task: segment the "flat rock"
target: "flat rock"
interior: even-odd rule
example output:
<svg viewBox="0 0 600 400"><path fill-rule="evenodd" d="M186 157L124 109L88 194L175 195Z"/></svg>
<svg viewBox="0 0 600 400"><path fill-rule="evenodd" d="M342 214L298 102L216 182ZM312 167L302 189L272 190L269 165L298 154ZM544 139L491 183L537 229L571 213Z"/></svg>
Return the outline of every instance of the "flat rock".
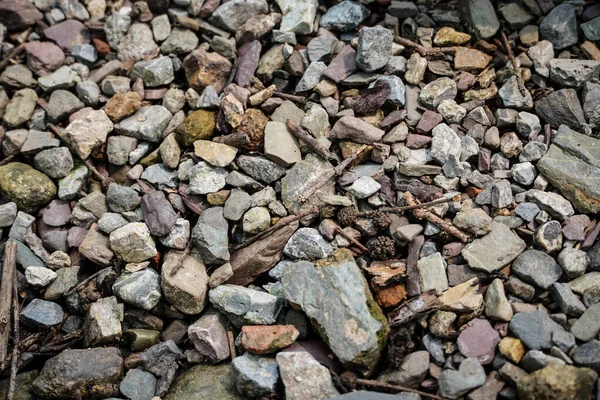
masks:
<svg viewBox="0 0 600 400"><path fill-rule="evenodd" d="M541 251L535 250L527 250L514 259L512 266L512 271L520 278L526 282L533 284L543 289L547 289L562 276L562 269L551 256Z"/></svg>
<svg viewBox="0 0 600 400"><path fill-rule="evenodd" d="M136 306L145 310L149 310L156 306L161 298L160 277L152 268L147 268L131 273L124 273L116 280L112 287L113 291L117 297L125 302Z"/></svg>
<svg viewBox="0 0 600 400"><path fill-rule="evenodd" d="M311 354L305 351L285 351L277 354L276 358L279 368L280 373L285 389L286 397L292 399L325 399L339 394L334 385L331 374L327 368L319 363ZM305 384L306 381L311 382L310 385Z"/></svg>
<svg viewBox="0 0 600 400"><path fill-rule="evenodd" d="M564 329L551 319L547 313L543 311L534 311L530 312L521 312L514 315L509 325L510 331L526 345L530 349L536 350L549 349L554 345L552 341L552 336L554 332L560 332Z"/></svg>
<svg viewBox="0 0 600 400"><path fill-rule="evenodd" d="M526 243L510 230L506 225L494 222L492 224L492 231L488 234L469 243L461 252L471 268L488 272L496 271L503 267L512 261L526 249ZM497 243L502 243L502 246L497 246Z"/></svg>
<svg viewBox="0 0 600 400"><path fill-rule="evenodd" d="M175 275L171 275L171 272L181 257L183 256L181 252L171 251L165 256L161 271L161 281L162 289L165 299L183 313L192 315L199 314L204 308L208 290L208 277L205 266L190 256L186 256L179 271Z"/></svg>
<svg viewBox="0 0 600 400"><path fill-rule="evenodd" d="M493 328L487 320L479 319L475 319L468 323L466 328L462 330L457 339L457 344L460 351L465 357L477 359L483 365L489 364L493 361L496 347L500 341L500 336L497 331Z"/></svg>
<svg viewBox="0 0 600 400"><path fill-rule="evenodd" d="M388 332L387 322L369 294L366 283L350 252L344 248L334 252L331 258L318 261L316 265L305 261L297 262L285 271L281 279L285 297L289 302L301 308L308 316L319 333L343 364L365 375L370 373L380 358L384 340ZM363 291L357 291L361 286Z"/></svg>
<svg viewBox="0 0 600 400"><path fill-rule="evenodd" d="M244 325L267 325L274 324L279 313L282 307L282 299L276 297L270 294L252 289L234 285L224 284L210 290L209 297L211 304L228 318L235 326L240 327Z"/></svg>

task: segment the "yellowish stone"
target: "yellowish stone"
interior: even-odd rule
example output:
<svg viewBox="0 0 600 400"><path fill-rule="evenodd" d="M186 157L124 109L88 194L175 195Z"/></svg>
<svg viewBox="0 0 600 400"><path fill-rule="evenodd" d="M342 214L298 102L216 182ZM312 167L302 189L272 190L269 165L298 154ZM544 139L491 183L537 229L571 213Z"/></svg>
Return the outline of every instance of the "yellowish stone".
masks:
<svg viewBox="0 0 600 400"><path fill-rule="evenodd" d="M525 352L525 348L523 344L519 339L511 337L505 337L499 342L498 347L501 354L513 363L518 364L524 356Z"/></svg>
<svg viewBox="0 0 600 400"><path fill-rule="evenodd" d="M450 27L442 27L437 33L434 39L434 44L437 46L459 46L464 44L470 41L472 35L466 34L468 33L459 32L454 29Z"/></svg>

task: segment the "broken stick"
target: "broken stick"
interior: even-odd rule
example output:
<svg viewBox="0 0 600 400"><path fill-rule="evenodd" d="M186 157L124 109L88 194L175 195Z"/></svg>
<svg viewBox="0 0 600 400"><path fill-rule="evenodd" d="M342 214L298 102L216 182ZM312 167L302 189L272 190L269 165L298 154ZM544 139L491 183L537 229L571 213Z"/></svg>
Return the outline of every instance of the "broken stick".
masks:
<svg viewBox="0 0 600 400"><path fill-rule="evenodd" d="M13 305L13 347L11 359L11 365L9 387L7 398L9 400L13 400L16 386L16 378L18 369L19 349L19 313L20 311L18 295L16 268L14 272L13 297L12 301Z"/></svg>
<svg viewBox="0 0 600 400"><path fill-rule="evenodd" d="M358 378L353 372L344 372L339 378L343 385L353 390L356 386L360 386L373 389L380 391L393 392L406 392L415 393L426 398L437 400L448 400L444 398L433 394L399 385L390 384L373 380Z"/></svg>
<svg viewBox="0 0 600 400"><path fill-rule="evenodd" d="M170 276L171 276L175 275L182 266L184 261L186 258L190 253L193 246L193 244L192 240L190 240L187 245L185 249L178 259L177 263L172 270L171 269Z"/></svg>
<svg viewBox="0 0 600 400"><path fill-rule="evenodd" d="M332 160L338 162L339 160L338 156L330 151L326 148L317 142L317 141L311 134L307 132L292 121L288 119L287 122L287 126L290 131L296 138L305 143L314 151L323 158L327 160Z"/></svg>
<svg viewBox="0 0 600 400"><path fill-rule="evenodd" d="M508 54L518 85L520 93L524 97L528 94L527 90L524 85L522 77L518 71L518 69L515 57L507 37L503 30L500 29L502 40Z"/></svg>
<svg viewBox="0 0 600 400"><path fill-rule="evenodd" d="M13 293L14 289L16 272L16 256L17 246L16 242L11 241L6 243L5 249L4 260L2 271L2 280L0 286L0 362L3 370L8 351L8 345L10 334L11 309Z"/></svg>
<svg viewBox="0 0 600 400"><path fill-rule="evenodd" d="M440 59L445 57L445 54L452 54L456 52L456 47L450 47L428 48L423 46L404 38L398 36L394 36L394 42L403 46L414 49L416 51L423 57L429 59Z"/></svg>
<svg viewBox="0 0 600 400"><path fill-rule="evenodd" d="M419 219L425 219L431 223L437 226L441 229L455 237L466 243L470 240L470 236L466 233L457 228L451 223L444 220L436 215L432 212L423 208L415 208L418 204L410 192L405 192L403 198L409 206L416 206L411 210L414 216Z"/></svg>

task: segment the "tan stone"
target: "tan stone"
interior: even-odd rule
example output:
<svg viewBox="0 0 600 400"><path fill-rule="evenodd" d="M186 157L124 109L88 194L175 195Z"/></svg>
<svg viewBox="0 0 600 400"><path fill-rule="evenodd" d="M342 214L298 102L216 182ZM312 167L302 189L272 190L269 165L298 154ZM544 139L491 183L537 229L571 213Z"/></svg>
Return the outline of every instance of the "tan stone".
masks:
<svg viewBox="0 0 600 400"><path fill-rule="evenodd" d="M473 278L459 285L453 287L445 291L439 298L441 305L440 309L447 311L462 312L470 312L480 310L484 305L484 300L483 296L480 292L480 286L478 282L478 278Z"/></svg>
<svg viewBox="0 0 600 400"><path fill-rule="evenodd" d="M519 339L511 337L504 337L498 345L499 350L501 354L512 362L518 364L525 355L525 347Z"/></svg>
<svg viewBox="0 0 600 400"><path fill-rule="evenodd" d="M475 49L461 47L457 49L454 59L454 65L457 70L474 71L480 71L486 68L492 59L492 56Z"/></svg>

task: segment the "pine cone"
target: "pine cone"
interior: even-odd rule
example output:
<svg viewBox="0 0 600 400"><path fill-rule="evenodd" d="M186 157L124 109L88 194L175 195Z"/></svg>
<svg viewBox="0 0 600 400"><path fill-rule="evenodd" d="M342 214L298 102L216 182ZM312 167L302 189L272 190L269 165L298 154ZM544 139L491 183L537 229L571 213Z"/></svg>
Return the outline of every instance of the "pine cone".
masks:
<svg viewBox="0 0 600 400"><path fill-rule="evenodd" d="M390 215L386 213L378 210L373 214L372 219L375 226L381 231L385 230L390 225L391 221Z"/></svg>
<svg viewBox="0 0 600 400"><path fill-rule="evenodd" d="M392 258L395 254L395 244L394 240L386 236L379 236L369 242L368 245L372 258L379 260L387 260Z"/></svg>
<svg viewBox="0 0 600 400"><path fill-rule="evenodd" d="M340 226L343 227L351 226L356 220L357 219L356 215L357 211L354 207L345 207L341 209L340 209L337 214L337 221Z"/></svg>

